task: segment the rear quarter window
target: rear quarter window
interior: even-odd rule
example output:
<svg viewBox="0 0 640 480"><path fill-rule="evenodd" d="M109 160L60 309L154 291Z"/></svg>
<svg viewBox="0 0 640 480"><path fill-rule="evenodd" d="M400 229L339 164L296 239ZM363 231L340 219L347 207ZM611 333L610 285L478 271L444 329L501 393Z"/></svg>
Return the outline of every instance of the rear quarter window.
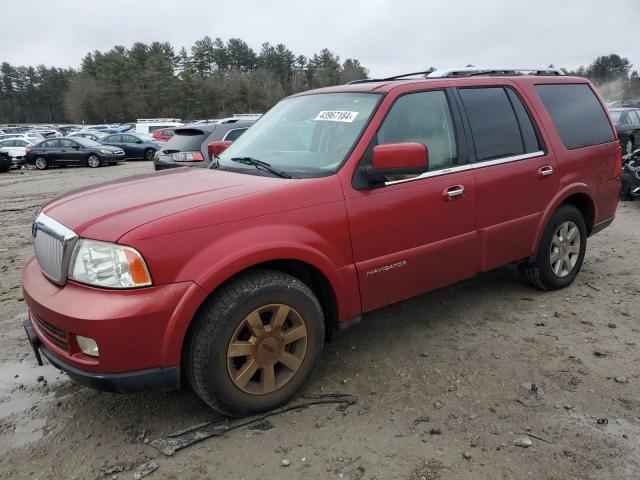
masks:
<svg viewBox="0 0 640 480"><path fill-rule="evenodd" d="M575 149L614 141L615 137L604 109L590 87L586 84L546 84L534 86L536 91L550 115L566 149Z"/></svg>

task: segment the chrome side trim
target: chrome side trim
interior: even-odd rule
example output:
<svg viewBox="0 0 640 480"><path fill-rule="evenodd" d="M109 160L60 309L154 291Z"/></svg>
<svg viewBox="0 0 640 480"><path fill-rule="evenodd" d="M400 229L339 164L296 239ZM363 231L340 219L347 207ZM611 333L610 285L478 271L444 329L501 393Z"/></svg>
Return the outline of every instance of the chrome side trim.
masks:
<svg viewBox="0 0 640 480"><path fill-rule="evenodd" d="M34 222L33 228L34 238L34 247L37 260L41 270L44 275L53 282L59 285L65 285L68 275L68 269L71 256L78 239L78 235L70 229L43 213L39 213Z"/></svg>
<svg viewBox="0 0 640 480"><path fill-rule="evenodd" d="M426 172L418 176L406 179L385 182L385 186L414 181L426 178L441 176L464 171L478 169L491 166L503 164L539 157L545 155L545 152L541 151L531 153L513 156L492 160L478 162L445 169Z"/></svg>

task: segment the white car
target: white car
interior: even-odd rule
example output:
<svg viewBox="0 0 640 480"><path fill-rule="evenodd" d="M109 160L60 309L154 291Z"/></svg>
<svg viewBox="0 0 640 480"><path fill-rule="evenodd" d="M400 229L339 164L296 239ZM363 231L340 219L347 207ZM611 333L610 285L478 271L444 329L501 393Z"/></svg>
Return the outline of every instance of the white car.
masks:
<svg viewBox="0 0 640 480"><path fill-rule="evenodd" d="M20 168L24 164L27 148L32 146L35 143L23 138L7 138L0 140L0 150L6 153L8 153L12 161L12 168Z"/></svg>

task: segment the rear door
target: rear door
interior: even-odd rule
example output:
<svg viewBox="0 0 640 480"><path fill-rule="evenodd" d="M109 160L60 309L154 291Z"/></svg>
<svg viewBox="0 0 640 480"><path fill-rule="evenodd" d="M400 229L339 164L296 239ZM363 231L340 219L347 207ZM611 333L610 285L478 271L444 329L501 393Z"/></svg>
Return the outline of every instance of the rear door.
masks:
<svg viewBox="0 0 640 480"><path fill-rule="evenodd" d="M481 269L485 271L525 258L532 254L533 243L543 212L559 189L559 178L556 159L552 151L546 149L531 114L514 88L507 86L458 88L457 91L473 142L474 169L477 193L477 225L480 245Z"/></svg>
<svg viewBox="0 0 640 480"><path fill-rule="evenodd" d="M79 144L69 139L59 139L60 145L60 149L59 158L60 162L69 165L78 165L80 164L83 153Z"/></svg>
<svg viewBox="0 0 640 480"><path fill-rule="evenodd" d="M60 159L61 159L61 151L60 140L53 139L45 142L42 145L44 149L44 155L48 162L56 164L63 163Z"/></svg>
<svg viewBox="0 0 640 480"><path fill-rule="evenodd" d="M352 238L353 253L359 281L363 311L369 311L472 276L477 272L478 251L475 228L476 202L474 173L466 168L466 144L460 137L462 130L457 112L452 106L450 94L443 89L405 94L399 97L391 107L368 150L379 144L414 142L423 143L428 149L429 171L419 176L389 177L384 185L374 188L364 184L345 196ZM359 168L365 168L372 161L366 153Z"/></svg>

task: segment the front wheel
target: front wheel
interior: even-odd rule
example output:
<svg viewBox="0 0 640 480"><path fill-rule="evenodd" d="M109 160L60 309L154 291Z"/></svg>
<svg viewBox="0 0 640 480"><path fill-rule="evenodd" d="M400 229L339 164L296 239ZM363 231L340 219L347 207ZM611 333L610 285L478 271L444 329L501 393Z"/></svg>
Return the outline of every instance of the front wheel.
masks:
<svg viewBox="0 0 640 480"><path fill-rule="evenodd" d="M568 204L561 205L551 218L545 230L534 262L524 267L523 272L527 280L534 285L544 290L555 290L567 287L574 281L582 265L586 249L587 234L585 221L581 213L575 206Z"/></svg>
<svg viewBox="0 0 640 480"><path fill-rule="evenodd" d="M154 149L148 148L150 149L145 150L144 157L145 160L149 161L153 161L156 152Z"/></svg>
<svg viewBox="0 0 640 480"><path fill-rule="evenodd" d="M245 274L231 281L205 305L195 320L185 353L186 370L189 381L196 392L208 405L226 415L243 415L271 409L289 400L300 388L308 378L320 356L324 338L324 321L321 306L312 291L300 280L283 272L267 270L257 270Z"/></svg>
<svg viewBox="0 0 640 480"><path fill-rule="evenodd" d="M92 154L88 156L87 161L87 166L93 168L98 168L100 165L100 160L98 156L94 154Z"/></svg>
<svg viewBox="0 0 640 480"><path fill-rule="evenodd" d="M35 164L36 168L40 170L44 170L48 168L49 165L48 164L47 160L43 157L38 157L37 159L36 157Z"/></svg>
<svg viewBox="0 0 640 480"><path fill-rule="evenodd" d="M624 151L624 155L627 155L632 153L633 151L633 141L630 139L628 139L625 144Z"/></svg>

